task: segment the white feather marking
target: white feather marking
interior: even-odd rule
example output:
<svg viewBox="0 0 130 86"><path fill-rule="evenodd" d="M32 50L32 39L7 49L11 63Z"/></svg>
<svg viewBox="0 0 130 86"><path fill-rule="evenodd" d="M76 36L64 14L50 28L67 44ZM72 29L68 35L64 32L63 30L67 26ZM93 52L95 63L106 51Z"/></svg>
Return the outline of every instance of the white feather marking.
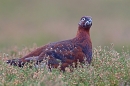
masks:
<svg viewBox="0 0 130 86"><path fill-rule="evenodd" d="M48 50L46 47L46 52Z"/></svg>
<svg viewBox="0 0 130 86"><path fill-rule="evenodd" d="M24 59L27 60L37 61L39 56L35 56L26 58Z"/></svg>
<svg viewBox="0 0 130 86"><path fill-rule="evenodd" d="M56 50L55 48L55 52L58 52Z"/></svg>

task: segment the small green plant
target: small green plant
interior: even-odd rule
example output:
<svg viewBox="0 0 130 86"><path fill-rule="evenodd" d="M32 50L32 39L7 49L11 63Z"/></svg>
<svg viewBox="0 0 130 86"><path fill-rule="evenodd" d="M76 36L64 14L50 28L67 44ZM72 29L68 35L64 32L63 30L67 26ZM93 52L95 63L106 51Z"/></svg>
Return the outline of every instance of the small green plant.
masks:
<svg viewBox="0 0 130 86"><path fill-rule="evenodd" d="M16 58L24 56L27 53L31 51L37 47L29 48L27 48L27 47L22 50L15 49L15 53L13 49L10 49L9 55L4 53L0 53L0 86L119 86L129 86L130 84L130 58L129 51L126 51L126 53L123 49L121 53L119 53L115 50L114 49L112 44L110 47L105 46L105 47L102 48L101 46L98 47L93 49L93 60L91 64L89 64L91 65L78 63L77 68L73 68L72 71L70 71L72 67L68 67L65 72L63 72L58 69L52 69L51 73L48 68L46 66L43 68L36 69L35 67L29 68L29 66L24 66L26 67L22 68L11 66L5 63L4 61L7 59Z"/></svg>

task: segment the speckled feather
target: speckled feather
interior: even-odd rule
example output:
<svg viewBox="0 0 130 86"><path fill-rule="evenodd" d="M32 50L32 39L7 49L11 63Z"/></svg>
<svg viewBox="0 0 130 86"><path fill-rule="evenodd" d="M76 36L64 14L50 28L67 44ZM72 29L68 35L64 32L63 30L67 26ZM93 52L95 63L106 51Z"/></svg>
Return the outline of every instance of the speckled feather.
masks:
<svg viewBox="0 0 130 86"><path fill-rule="evenodd" d="M92 20L91 17L83 16L85 17L82 17L79 23L79 25L76 37L72 39L58 42L50 43L41 47L38 48L22 58L18 59L14 59L10 60L7 61L8 64L17 66L22 67L23 67L25 63L32 61L36 61L37 63L35 64L38 64L44 60L48 60L46 64L50 66L51 64L51 67L57 68L59 65L60 62L61 64L61 69L64 70L66 69L64 68L70 65L71 67L72 63L77 63L77 61L82 62L86 59L86 63L87 61L90 65L92 58L92 45L89 32L90 28L92 24Z"/></svg>

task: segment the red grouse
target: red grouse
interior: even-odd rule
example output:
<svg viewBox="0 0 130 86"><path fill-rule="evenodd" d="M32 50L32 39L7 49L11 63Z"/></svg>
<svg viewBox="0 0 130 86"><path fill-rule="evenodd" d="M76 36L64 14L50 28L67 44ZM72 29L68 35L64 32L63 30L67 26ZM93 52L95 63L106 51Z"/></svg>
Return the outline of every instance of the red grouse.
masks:
<svg viewBox="0 0 130 86"><path fill-rule="evenodd" d="M90 32L89 32L92 25L92 18L88 16L85 16L81 18L78 24L78 29L76 37L72 38L74 39L67 40L51 43L48 44L38 48L35 50L31 52L25 56L21 58L17 59L7 60L7 63L11 65L22 67L23 67L25 63L28 63L32 61L37 62L34 64L42 64L50 66L53 68L57 68L59 65L60 62L61 66L61 70L65 70L65 67L71 66L73 62L74 63L78 63L76 62L78 61L82 63L86 61L86 62L90 64L92 59L92 43L90 37ZM47 60L47 62L44 62L44 60Z"/></svg>

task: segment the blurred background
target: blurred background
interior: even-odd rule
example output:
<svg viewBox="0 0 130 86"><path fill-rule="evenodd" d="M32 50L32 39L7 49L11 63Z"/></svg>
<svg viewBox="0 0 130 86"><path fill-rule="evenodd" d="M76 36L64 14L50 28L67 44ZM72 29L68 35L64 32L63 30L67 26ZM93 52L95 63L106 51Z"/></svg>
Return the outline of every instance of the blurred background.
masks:
<svg viewBox="0 0 130 86"><path fill-rule="evenodd" d="M85 15L90 16L92 16L93 20L93 25L91 29L91 37L93 45L93 47L100 46L110 46L111 43L114 43L115 49L119 50L119 52L122 48L122 46L124 46L129 49L130 49L130 0L1 0L0 3L0 50L12 47L13 46L20 46L18 47L34 45L32 44L35 43L39 46L43 45L47 43L63 40L68 39L75 37L77 31L78 23L81 17Z"/></svg>

